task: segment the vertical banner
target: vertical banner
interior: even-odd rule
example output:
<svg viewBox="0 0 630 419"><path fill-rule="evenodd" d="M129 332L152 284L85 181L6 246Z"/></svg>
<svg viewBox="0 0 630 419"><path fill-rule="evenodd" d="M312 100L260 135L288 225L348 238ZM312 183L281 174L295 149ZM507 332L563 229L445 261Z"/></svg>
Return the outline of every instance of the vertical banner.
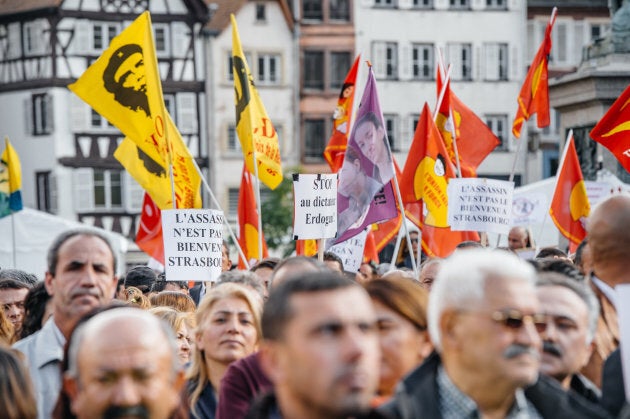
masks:
<svg viewBox="0 0 630 419"><path fill-rule="evenodd" d="M293 178L294 196L294 240L329 238L335 237L337 230L337 174L295 174Z"/></svg>
<svg viewBox="0 0 630 419"><path fill-rule="evenodd" d="M205 281L215 282L221 273L222 261L223 224L224 216L222 211L207 209L183 209L179 210L162 210L162 226L164 243L166 279L170 281Z"/></svg>

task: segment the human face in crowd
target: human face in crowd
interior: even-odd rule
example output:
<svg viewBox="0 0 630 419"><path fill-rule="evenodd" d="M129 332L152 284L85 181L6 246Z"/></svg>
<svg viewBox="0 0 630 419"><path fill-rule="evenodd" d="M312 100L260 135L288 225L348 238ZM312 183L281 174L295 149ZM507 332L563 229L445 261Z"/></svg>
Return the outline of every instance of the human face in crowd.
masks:
<svg viewBox="0 0 630 419"><path fill-rule="evenodd" d="M410 233L409 233L411 244L414 256L418 254L418 233L416 232L412 232Z"/></svg>
<svg viewBox="0 0 630 419"><path fill-rule="evenodd" d="M376 312L381 356L379 394L384 395L392 394L396 384L400 379L420 364L430 353L432 349L427 332L419 330L410 321L377 300L372 300Z"/></svg>
<svg viewBox="0 0 630 419"><path fill-rule="evenodd" d="M254 272L263 287L265 301L268 298L271 281L271 277L273 269L266 267L260 267Z"/></svg>
<svg viewBox="0 0 630 419"><path fill-rule="evenodd" d="M58 261L55 274L46 273L45 281L46 289L53 299L55 319L76 321L84 314L96 307L106 304L113 298L117 285L117 279L114 272L114 265L113 256L107 244L101 239L95 236L78 235L70 238L60 246L58 254Z"/></svg>
<svg viewBox="0 0 630 419"><path fill-rule="evenodd" d="M590 248L590 244L586 243L582 250L581 259L581 265L576 265L580 271L584 275L589 275L593 270L593 261L591 249Z"/></svg>
<svg viewBox="0 0 630 419"><path fill-rule="evenodd" d="M13 325L15 331L21 330L23 320L25 312L24 305L24 301L28 292L28 288L13 289L7 288L5 289L0 289L0 306L4 311L5 316Z"/></svg>
<svg viewBox="0 0 630 419"><path fill-rule="evenodd" d="M195 339L198 350L203 350L207 365L220 364L225 365L251 354L257 349L258 337L254 322L254 317L250 308L246 301L240 298L232 297L219 300L214 304L202 323L198 326Z"/></svg>
<svg viewBox="0 0 630 419"><path fill-rule="evenodd" d="M232 263L230 259L229 250L225 245L222 245L222 271L228 271L231 269Z"/></svg>
<svg viewBox="0 0 630 419"><path fill-rule="evenodd" d="M377 128L372 121L364 120L356 129L355 139L361 151L368 159L374 163L381 161L385 157L387 157L387 152L385 148L384 139L385 132L382 127Z"/></svg>
<svg viewBox="0 0 630 419"><path fill-rule="evenodd" d="M191 356L192 348L194 344L194 338L192 332L189 328L185 321L181 325L176 333L176 337L178 352L178 356L183 366L191 360Z"/></svg>
<svg viewBox="0 0 630 419"><path fill-rule="evenodd" d="M89 336L89 343L84 343L78 353L78 365L79 375L76 380L66 377L65 386L71 400L71 409L79 419L85 419L111 417L145 417L155 419L164 419L169 418L179 402L179 393L184 381L182 373L175 373L173 363L177 363L159 327L149 327L126 321L118 321L114 327L110 327L98 334Z"/></svg>
<svg viewBox="0 0 630 419"><path fill-rule="evenodd" d="M540 314L540 309L534 287L528 282L511 278L490 278L486 281L484 301L473 304L468 308L459 310L454 316L441 322L450 325L449 330L443 332L443 341L449 341L455 348L458 369L466 370L466 379L470 382L481 383L495 389L505 389L512 390L534 383L537 379L540 362L541 339L531 316ZM523 322L517 327L520 322L504 321L510 313L515 319L522 318Z"/></svg>
<svg viewBox="0 0 630 419"><path fill-rule="evenodd" d="M525 229L521 227L513 227L510 231L508 235L508 247L513 250L524 248L527 246L527 233Z"/></svg>
<svg viewBox="0 0 630 419"><path fill-rule="evenodd" d="M430 263L423 266L420 273L419 280L421 286L426 289L430 291L439 271L440 263Z"/></svg>
<svg viewBox="0 0 630 419"><path fill-rule="evenodd" d="M591 344L587 342L589 314L587 305L580 297L571 290L562 286L542 286L537 288L537 293L543 313L548 316L547 329L540 334L543 341L543 349L541 361L541 372L554 378L568 387L573 374L579 372L589 359L592 349Z"/></svg>
<svg viewBox="0 0 630 419"><path fill-rule="evenodd" d="M375 314L369 298L364 290L358 287L348 287L335 290L310 293L300 293L292 295L290 303L294 314L287 325L280 341L268 342L266 349L272 364L269 370L275 384L283 389L290 403L299 405L303 412L312 412L314 417L339 417L353 414L366 409L377 388L379 368L379 353Z"/></svg>
<svg viewBox="0 0 630 419"><path fill-rule="evenodd" d="M374 274L372 266L368 263L363 262L360 266L358 274L360 276L360 280L366 282L368 282L374 279L375 279L376 275Z"/></svg>

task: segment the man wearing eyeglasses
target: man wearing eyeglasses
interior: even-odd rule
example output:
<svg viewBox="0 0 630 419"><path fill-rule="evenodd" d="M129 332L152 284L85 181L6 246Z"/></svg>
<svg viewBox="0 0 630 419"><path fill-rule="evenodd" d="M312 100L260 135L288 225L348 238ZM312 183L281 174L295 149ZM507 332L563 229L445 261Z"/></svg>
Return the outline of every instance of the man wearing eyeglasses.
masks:
<svg viewBox="0 0 630 419"><path fill-rule="evenodd" d="M443 263L430 296L428 310L429 330L436 352L399 384L395 398L382 409L391 416L398 418L550 418L590 418L607 417L606 413L582 398L564 392L559 385L547 377L539 376L541 341L539 335L546 327L545 317L541 312L535 289L536 274L530 264L507 252L472 249L468 251L456 253Z"/></svg>
<svg viewBox="0 0 630 419"><path fill-rule="evenodd" d="M547 327L540 335L543 342L543 349L541 361L541 372L557 380L565 390L571 389L591 401L598 403L601 396L599 389L589 380L578 372L586 364L592 351L592 344L598 321L599 305L595 296L589 287L559 273L551 272L540 273L537 283L537 292L543 313L547 316Z"/></svg>

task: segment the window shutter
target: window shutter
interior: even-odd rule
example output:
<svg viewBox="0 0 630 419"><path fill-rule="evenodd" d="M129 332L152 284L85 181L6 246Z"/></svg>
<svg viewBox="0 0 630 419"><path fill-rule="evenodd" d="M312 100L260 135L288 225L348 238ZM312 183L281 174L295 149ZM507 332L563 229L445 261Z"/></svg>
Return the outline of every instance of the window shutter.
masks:
<svg viewBox="0 0 630 419"><path fill-rule="evenodd" d="M31 96L23 100L24 127L27 134L32 135L34 134L34 124L33 117L32 102L33 100Z"/></svg>
<svg viewBox="0 0 630 419"><path fill-rule="evenodd" d="M185 58L190 42L189 29L184 22L174 22L171 27L173 34L173 47L171 47L171 55L175 58Z"/></svg>
<svg viewBox="0 0 630 419"><path fill-rule="evenodd" d="M372 55L373 59L372 63L375 77L378 78L386 78L386 64L387 66L386 57L386 46L384 42L373 42Z"/></svg>
<svg viewBox="0 0 630 419"><path fill-rule="evenodd" d="M54 121L53 102L53 98L51 94L46 94L44 98L45 107L44 122L43 127L45 133L50 134L54 131Z"/></svg>
<svg viewBox="0 0 630 419"><path fill-rule="evenodd" d="M87 55L92 49L92 27L89 21L80 19L75 21L74 34L72 43L70 48L73 53Z"/></svg>
<svg viewBox="0 0 630 419"><path fill-rule="evenodd" d="M51 213L56 214L58 210L58 198L57 177L55 172L51 172L49 176L49 209Z"/></svg>
<svg viewBox="0 0 630 419"><path fill-rule="evenodd" d="M401 44L401 54L400 52L401 62L399 67L400 75L401 80L407 80L411 78L412 73L411 69L412 65L412 46L408 43Z"/></svg>
<svg viewBox="0 0 630 419"><path fill-rule="evenodd" d="M498 45L493 43L484 44L483 49L484 56L484 60L485 80L498 80L499 76L499 72L498 69L499 65L498 54Z"/></svg>
<svg viewBox="0 0 630 419"><path fill-rule="evenodd" d="M586 35L585 27L589 26L582 20L575 20L573 24L574 24L574 34L573 51L574 51L570 60L572 65L579 65L581 61L582 55L582 50L583 46L590 42L590 36Z"/></svg>
<svg viewBox="0 0 630 419"><path fill-rule="evenodd" d="M144 191L142 187L130 176L128 172L124 172L123 177L124 186L125 204L126 210L130 212L140 212L143 200L144 195Z"/></svg>
<svg viewBox="0 0 630 419"><path fill-rule="evenodd" d="M177 114L178 128L182 134L192 134L197 132L196 104L195 93L179 93L177 96Z"/></svg>
<svg viewBox="0 0 630 419"><path fill-rule="evenodd" d="M78 168L73 171L73 178L75 198L75 208L77 212L81 212L92 211L94 208L94 195L93 172L92 168Z"/></svg>
<svg viewBox="0 0 630 419"><path fill-rule="evenodd" d="M451 80L461 80L462 76L462 66L463 64L461 54L461 48L460 44L448 44L447 47L447 67L449 62L452 66L451 71Z"/></svg>
<svg viewBox="0 0 630 419"><path fill-rule="evenodd" d="M71 123L71 131L74 133L80 132L84 132L88 130L90 109L88 105L83 102L74 94L70 94Z"/></svg>
<svg viewBox="0 0 630 419"><path fill-rule="evenodd" d="M537 32L537 28L536 21L528 21L527 24L527 54L526 59L529 64L532 61L535 54L539 45L536 34Z"/></svg>
<svg viewBox="0 0 630 419"><path fill-rule="evenodd" d="M21 42L20 23L17 22L9 24L8 28L9 44L9 51L7 55L8 58L16 58L20 56L21 52L21 47L22 43Z"/></svg>

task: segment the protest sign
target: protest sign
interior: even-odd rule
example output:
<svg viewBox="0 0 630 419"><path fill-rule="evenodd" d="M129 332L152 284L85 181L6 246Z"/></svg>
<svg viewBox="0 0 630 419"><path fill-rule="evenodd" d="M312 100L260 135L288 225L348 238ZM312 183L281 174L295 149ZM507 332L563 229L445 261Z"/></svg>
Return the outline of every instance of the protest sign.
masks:
<svg viewBox="0 0 630 419"><path fill-rule="evenodd" d="M165 273L168 281L216 281L221 272L222 261L223 223L224 217L222 211L207 209L178 209L176 210L162 210L162 223L165 257Z"/></svg>
<svg viewBox="0 0 630 419"><path fill-rule="evenodd" d="M619 325L621 354L625 387L626 400L630 400L630 305L622 303L617 305L617 310ZM615 286L616 301L621 302L626 302L630 301L630 284L623 284Z"/></svg>
<svg viewBox="0 0 630 419"><path fill-rule="evenodd" d="M367 228L357 235L340 243L333 245L327 250L340 257L343 263L344 271L354 273L358 272L362 262L366 238L367 238Z"/></svg>
<svg viewBox="0 0 630 419"><path fill-rule="evenodd" d="M528 226L534 224L539 224L543 223L549 208L548 196L541 192L516 193L515 191L513 198L512 209L512 226Z"/></svg>
<svg viewBox="0 0 630 419"><path fill-rule="evenodd" d="M294 194L294 240L317 239L335 237L337 232L337 174L294 174L293 178Z"/></svg>
<svg viewBox="0 0 630 419"><path fill-rule="evenodd" d="M513 182L479 178L457 178L450 180L447 188L448 196L448 222L452 231L483 231L504 234L508 234L512 221L512 198L514 186Z"/></svg>

